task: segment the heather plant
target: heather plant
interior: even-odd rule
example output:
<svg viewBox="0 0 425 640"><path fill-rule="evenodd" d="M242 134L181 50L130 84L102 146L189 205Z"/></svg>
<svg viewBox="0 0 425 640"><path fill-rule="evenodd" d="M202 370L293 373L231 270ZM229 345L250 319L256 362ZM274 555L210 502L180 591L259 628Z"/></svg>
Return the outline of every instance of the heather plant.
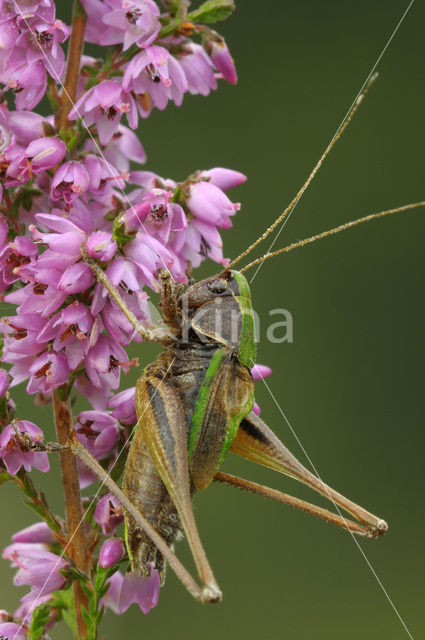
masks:
<svg viewBox="0 0 425 640"><path fill-rule="evenodd" d="M136 423L135 388L127 385L123 376L139 366L129 347L171 328L163 306L160 323L154 303L164 281L180 293L193 282L191 273L207 258L229 270L260 244L295 207L325 158L350 121L376 75L371 74L313 171L288 207L259 238L230 263L223 255L221 230L230 228L240 206L226 194L247 178L236 170L220 167L197 169L181 182L141 168L148 160L136 130L154 109L164 110L170 102L179 107L186 92L207 96L224 80L234 85L238 76L225 40L210 25L231 15L234 0L208 0L194 8L185 0L74 0L72 23L69 27L57 16L53 0L5 0L0 3L0 78L3 88L0 107L1 188L0 233L0 296L12 311L1 320L0 419L0 482L14 482L39 519L14 535L2 555L16 570L14 585L29 587L14 612L0 611L0 638L19 640L47 639L54 624L64 619L77 639L96 640L100 622L108 609L121 616L135 603L145 615L158 603L163 567L146 561L143 575L132 569L123 524L134 505L108 481L110 477L119 484ZM282 493L286 502L358 534L374 538L386 531L387 524L332 490L304 469L297 479L314 478L318 483L306 482L362 522L363 526ZM60 451L64 501L63 514L52 513L48 497L32 482L31 469L50 474L48 450ZM51 405L59 445L46 446L44 430L15 405L12 389L21 383L37 405ZM240 274L272 257L378 217L422 206L421 202L375 213L266 254L241 267ZM256 363L246 374L249 384L270 375L270 368ZM145 530L171 565L171 550ZM76 448L92 457L90 469L73 455ZM97 57L85 55L84 43L96 44ZM259 485L246 481L241 487L259 493ZM250 392L249 409L261 413ZM81 497L81 491L89 486L94 497ZM254 330L249 324L247 333L254 345ZM219 600L212 591L203 601ZM104 482L97 485L96 464Z"/></svg>
<svg viewBox="0 0 425 640"><path fill-rule="evenodd" d="M41 639L62 618L79 638L96 639L99 622L108 608L120 615L136 602L145 614L157 604L160 584L155 566L147 577L127 571L128 559L123 540L115 534L124 517L117 497L100 488L92 501L83 505L79 490L95 482L95 476L68 452L61 452L66 521L51 512L46 497L29 477L32 467L49 474L48 453L26 446L24 442L43 443L43 430L23 415L12 399L13 387L23 382L36 403L52 403L58 442L65 443L72 432L108 472L123 458L136 422L133 388L127 388L122 376L139 363L127 355L127 346L142 339L103 286L96 280L86 258L94 260L106 274L138 321L148 329L151 323L150 294L158 291L158 272L167 267L177 283L187 283L191 272L207 258L224 265L221 230L229 228L240 205L231 201L226 192L245 181L244 174L220 167L198 170L181 183L140 168L147 158L136 131L140 121L171 102L180 107L185 93L208 95L222 79L236 83L236 71L225 41L210 25L233 12L233 0L208 0L193 10L185 0L75 0L71 26L57 17L54 0L7 0L0 2L0 77L3 88L0 107L1 178L2 200L0 219L0 292L14 312L0 321L3 341L1 360L8 368L0 370L1 479L16 482L40 520L15 534L2 556L16 568L14 584L30 587L15 612L1 612L0 637ZM72 418L71 398L82 396L90 407ZM102 55L95 58L84 54L84 43L100 44ZM41 116L40 102L47 96L52 113Z"/></svg>

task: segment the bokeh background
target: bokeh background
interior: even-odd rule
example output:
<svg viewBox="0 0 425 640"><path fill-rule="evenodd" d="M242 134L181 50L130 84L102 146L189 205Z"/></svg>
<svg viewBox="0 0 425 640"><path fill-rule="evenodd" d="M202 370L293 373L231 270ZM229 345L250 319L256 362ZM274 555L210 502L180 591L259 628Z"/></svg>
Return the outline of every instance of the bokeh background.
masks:
<svg viewBox="0 0 425 640"><path fill-rule="evenodd" d="M366 225L264 264L252 283L253 302L266 328L271 308L287 308L294 318L294 343L268 344L263 330L257 358L275 371L268 383L278 403L323 480L390 522L389 534L377 541L358 541L367 561L349 534L281 505L223 486L212 486L195 500L196 517L211 562L225 596L221 605L203 606L193 601L170 571L157 608L145 617L135 606L122 618L108 612L102 628L106 638L244 639L285 637L294 640L381 638L399 640L409 637L394 608L398 611L414 639L424 637L425 516L424 511L423 327L424 309L424 211L416 210ZM232 195L243 203L232 230L224 232L225 255L234 257L268 225L292 198L335 131L408 5L407 0L341 2L302 0L298 2L239 0L236 13L218 28L228 40L238 68L239 82L236 87L224 84L209 98L187 96L182 107L155 113L141 125L140 135L148 154L147 169L180 180L199 167L226 166L245 172L249 180ZM369 213L423 199L423 117L425 104L423 42L424 6L415 2L379 64L380 79L278 238L277 247ZM230 455L223 468L314 501L322 502L299 484ZM14 487L2 487L0 539L5 547L14 531L34 521ZM256 385L263 418L304 463L309 464L295 437L264 385ZM24 591L11 587L12 571L1 561L0 606L13 610ZM39 421L53 439L49 409L34 408L23 387L20 391L20 416ZM61 491L57 461L51 461L57 475L36 475L54 509L61 510ZM137 348L142 366L153 358L155 349ZM178 555L192 567L185 541L177 545ZM69 639L69 631L63 625L53 631L53 638ZM213 274L217 266L209 262L197 275ZM69 17L69 2L58 2L63 17Z"/></svg>

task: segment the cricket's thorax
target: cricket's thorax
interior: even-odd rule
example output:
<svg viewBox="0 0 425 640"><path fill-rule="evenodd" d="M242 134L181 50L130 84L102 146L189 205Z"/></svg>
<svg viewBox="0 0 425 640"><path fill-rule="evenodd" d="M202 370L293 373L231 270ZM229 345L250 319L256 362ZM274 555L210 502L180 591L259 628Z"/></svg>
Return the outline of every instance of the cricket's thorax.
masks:
<svg viewBox="0 0 425 640"><path fill-rule="evenodd" d="M153 460L145 440L146 430L158 430L166 444L164 454L171 463L179 454L173 423L184 421L186 437L184 456L188 459L190 479L190 496L198 489L205 488L212 480L230 447L242 420L252 408L254 396L253 382L249 370L255 357L252 310L248 288L241 291L238 281L232 276L230 283L224 283L216 277L191 286L181 298L183 323L181 339L167 349L145 370L144 375L138 382L136 393L136 407L139 423L130 448L124 475L124 491L171 547L181 529L181 522L171 495L172 487L166 486L157 470L158 462ZM127 516L126 521L127 545L133 568L148 575L150 561L163 573L164 563L162 556L143 531Z"/></svg>

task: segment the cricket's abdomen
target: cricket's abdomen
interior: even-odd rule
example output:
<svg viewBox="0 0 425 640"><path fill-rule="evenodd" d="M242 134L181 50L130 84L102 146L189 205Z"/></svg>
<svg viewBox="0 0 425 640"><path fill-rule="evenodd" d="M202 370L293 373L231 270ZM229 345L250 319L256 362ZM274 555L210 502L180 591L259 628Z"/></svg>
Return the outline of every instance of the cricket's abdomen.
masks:
<svg viewBox="0 0 425 640"><path fill-rule="evenodd" d="M140 511L170 547L180 537L182 528L180 517L167 489L158 472L144 440L144 430L149 428L149 423L152 417L145 407L136 402L139 417L139 424L133 437L126 462L123 479L123 490L129 499ZM181 351L177 349L171 352L165 351L145 370L145 379L152 377L172 381L181 393L188 433L190 424L192 407L195 400L199 383L205 373L209 360L208 356L196 358L197 350L190 349ZM150 575L150 562L158 569L163 582L165 575L165 562L162 555L141 527L137 525L130 515L125 514L126 536L126 543L133 570L145 575Z"/></svg>
<svg viewBox="0 0 425 640"><path fill-rule="evenodd" d="M129 452L125 468L123 482L123 490L129 499L140 511L170 547L181 533L181 523L180 518L166 488L159 475L143 441L143 432L139 427L134 437ZM150 562L158 569L163 583L165 570L164 558L142 528L138 526L130 516L126 514L126 540L127 548L131 561L133 571L137 571L144 575L150 575Z"/></svg>

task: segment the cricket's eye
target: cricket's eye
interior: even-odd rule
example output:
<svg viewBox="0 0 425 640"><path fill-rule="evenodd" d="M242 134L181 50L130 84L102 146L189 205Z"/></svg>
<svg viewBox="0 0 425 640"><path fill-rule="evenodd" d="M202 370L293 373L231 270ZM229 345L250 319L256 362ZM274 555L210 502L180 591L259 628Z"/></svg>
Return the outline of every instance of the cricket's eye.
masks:
<svg viewBox="0 0 425 640"><path fill-rule="evenodd" d="M223 279L219 279L211 281L207 285L208 287L211 292L217 294L221 294L225 292L227 288L227 282Z"/></svg>

